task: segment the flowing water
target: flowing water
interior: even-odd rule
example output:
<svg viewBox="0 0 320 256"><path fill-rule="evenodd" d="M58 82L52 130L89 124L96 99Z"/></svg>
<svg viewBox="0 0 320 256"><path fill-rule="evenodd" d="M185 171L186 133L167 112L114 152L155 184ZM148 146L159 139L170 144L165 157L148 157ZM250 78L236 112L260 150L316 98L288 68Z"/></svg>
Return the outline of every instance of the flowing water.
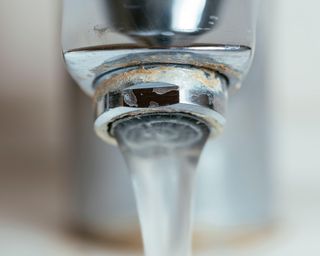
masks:
<svg viewBox="0 0 320 256"><path fill-rule="evenodd" d="M116 138L130 170L138 209L144 245L145 256L191 256L192 218L192 208L194 192L196 167L202 150L209 135L209 130L205 124L193 117L180 114L148 114L124 119L115 123L112 132Z"/></svg>

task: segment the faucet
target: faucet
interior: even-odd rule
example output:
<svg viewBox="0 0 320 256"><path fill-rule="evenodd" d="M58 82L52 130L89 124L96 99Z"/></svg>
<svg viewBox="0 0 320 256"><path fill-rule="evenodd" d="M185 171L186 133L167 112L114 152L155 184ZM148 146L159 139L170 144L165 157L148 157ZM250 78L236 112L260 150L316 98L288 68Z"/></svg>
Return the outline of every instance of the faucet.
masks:
<svg viewBox="0 0 320 256"><path fill-rule="evenodd" d="M224 129L229 96L238 91L251 65L255 46L255 28L258 0L165 0L161 1L151 0L64 0L63 38L63 51L66 64L71 75L85 93L92 98L95 111L94 123L95 129L100 138L109 143L105 144L89 134L91 129L87 127L90 111L89 99L80 96L81 120L75 125L81 129L85 128L76 139L82 142L77 149L77 179L80 192L76 195L81 197L77 206L78 224L90 233L103 237L115 237L121 241L135 230L131 223L136 223L136 211L130 184L126 175L123 161L116 148L109 145L115 143L117 127L130 120L130 117L141 117L142 120L150 117L170 115L188 124L190 119L195 119L210 128L212 138L218 136ZM235 97L232 103L238 104L236 109L230 113L231 129L226 129L226 134L213 142L208 143L199 166L199 205L196 220L214 227L210 231L222 228L222 233L218 233L218 237L229 236L234 230L246 233L247 226L259 227L268 224L267 197L269 186L267 172L260 150L261 131L255 133L255 126L247 133L247 125L241 120L244 114L258 116L251 113L251 98L261 89L252 82L244 88L242 97ZM249 138L253 139L259 146L249 145L244 152L241 143ZM259 102L254 108L263 111L261 105L265 102ZM244 155L256 160L243 162ZM261 74L255 71L254 81ZM202 127L199 131L208 130Z"/></svg>
<svg viewBox="0 0 320 256"><path fill-rule="evenodd" d="M95 130L99 137L105 141L115 143L112 124L124 118L157 113L179 113L197 118L205 122L209 128L213 137L221 133L224 127L228 96L238 89L250 66L254 50L255 18L257 6L257 0L196 0L165 0L161 1L153 0L69 0L64 2L63 43L65 61L70 74L85 92L93 97L95 113Z"/></svg>

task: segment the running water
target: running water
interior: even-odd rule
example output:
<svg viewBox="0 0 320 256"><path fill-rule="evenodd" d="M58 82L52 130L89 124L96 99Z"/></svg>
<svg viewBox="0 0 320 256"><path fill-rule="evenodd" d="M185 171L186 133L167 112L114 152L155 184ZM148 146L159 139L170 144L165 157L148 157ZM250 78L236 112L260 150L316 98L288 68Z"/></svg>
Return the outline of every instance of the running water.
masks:
<svg viewBox="0 0 320 256"><path fill-rule="evenodd" d="M195 181L195 171L202 150L209 134L209 130L204 123L193 117L181 114L151 114L120 120L114 124L113 132L130 170L138 209L146 256L191 256L192 227L192 210Z"/></svg>

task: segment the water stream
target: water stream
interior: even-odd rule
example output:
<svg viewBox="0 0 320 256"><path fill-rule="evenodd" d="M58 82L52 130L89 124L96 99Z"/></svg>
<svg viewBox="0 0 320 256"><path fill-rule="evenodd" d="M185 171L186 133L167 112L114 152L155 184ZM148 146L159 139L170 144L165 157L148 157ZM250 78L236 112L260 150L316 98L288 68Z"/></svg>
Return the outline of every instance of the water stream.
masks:
<svg viewBox="0 0 320 256"><path fill-rule="evenodd" d="M151 114L124 119L114 124L113 132L129 168L133 184L138 210L144 245L145 256L191 256L192 225L192 209L194 193L196 168L201 153L209 134L209 130L205 124L193 117L180 114Z"/></svg>

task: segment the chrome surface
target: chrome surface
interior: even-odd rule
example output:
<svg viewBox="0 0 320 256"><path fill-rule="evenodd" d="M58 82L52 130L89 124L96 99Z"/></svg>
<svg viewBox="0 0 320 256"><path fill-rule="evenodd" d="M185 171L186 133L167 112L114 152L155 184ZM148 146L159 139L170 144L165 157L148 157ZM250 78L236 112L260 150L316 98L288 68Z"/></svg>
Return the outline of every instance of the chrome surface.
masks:
<svg viewBox="0 0 320 256"><path fill-rule="evenodd" d="M245 46L254 49L255 21L259 0L152 0L64 0L63 35L62 41L64 53L77 49L97 47L117 47L122 49L139 47L150 48L165 48L224 45Z"/></svg>
<svg viewBox="0 0 320 256"><path fill-rule="evenodd" d="M133 38L135 40L142 44L153 47L163 47L185 45L189 45L200 35L214 29L219 19L219 7L223 1L219 0L199 0L195 2L192 0L123 0L114 1L110 0L104 2L105 6L106 14L112 21L109 28Z"/></svg>

